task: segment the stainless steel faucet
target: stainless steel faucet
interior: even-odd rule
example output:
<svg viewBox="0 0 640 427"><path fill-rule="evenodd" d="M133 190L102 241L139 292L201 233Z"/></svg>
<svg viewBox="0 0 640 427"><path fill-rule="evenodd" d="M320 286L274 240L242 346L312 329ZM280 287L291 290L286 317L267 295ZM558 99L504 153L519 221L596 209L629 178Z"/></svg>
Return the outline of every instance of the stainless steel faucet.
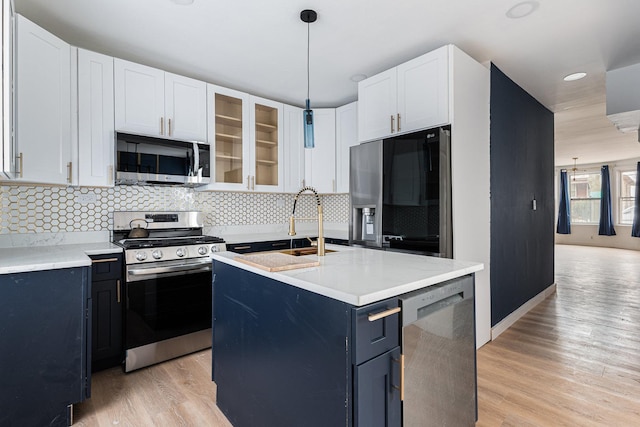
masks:
<svg viewBox="0 0 640 427"><path fill-rule="evenodd" d="M317 210L318 214L317 218L297 218L305 220L317 219L318 223L318 235L317 242L311 242L317 244L317 256L325 256L325 245L323 233L323 212L320 198L316 190L312 187L304 187L295 195L293 206L293 210L289 222L289 236L296 236L295 225L295 211L298 198L303 192L310 191L315 195L317 203Z"/></svg>

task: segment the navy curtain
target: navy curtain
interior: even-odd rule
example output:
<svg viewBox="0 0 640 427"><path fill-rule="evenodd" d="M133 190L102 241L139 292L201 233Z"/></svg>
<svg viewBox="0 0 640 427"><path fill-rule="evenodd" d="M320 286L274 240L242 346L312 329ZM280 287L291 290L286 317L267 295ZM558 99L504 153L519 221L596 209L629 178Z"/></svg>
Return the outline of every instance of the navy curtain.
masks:
<svg viewBox="0 0 640 427"><path fill-rule="evenodd" d="M635 189L634 213L632 229L632 237L640 237L640 186L638 180L640 177L640 161L637 164L637 169Z"/></svg>
<svg viewBox="0 0 640 427"><path fill-rule="evenodd" d="M609 236L616 235L614 228L612 216L610 183L609 170L608 165L606 165L601 167L601 195L600 208L599 235L605 235Z"/></svg>
<svg viewBox="0 0 640 427"><path fill-rule="evenodd" d="M570 213L570 204L569 185L567 177L567 170L561 170L560 175L560 195L557 228L557 234L571 234Z"/></svg>

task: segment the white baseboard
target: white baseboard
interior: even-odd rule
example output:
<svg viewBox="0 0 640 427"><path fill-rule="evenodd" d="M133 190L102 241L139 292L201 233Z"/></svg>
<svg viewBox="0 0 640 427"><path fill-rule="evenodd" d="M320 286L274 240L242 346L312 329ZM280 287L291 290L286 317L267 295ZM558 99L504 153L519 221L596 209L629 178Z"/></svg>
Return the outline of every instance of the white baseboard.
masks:
<svg viewBox="0 0 640 427"><path fill-rule="evenodd" d="M497 324L491 329L491 340L494 340L528 312L545 299L556 291L556 284L554 283L521 306Z"/></svg>

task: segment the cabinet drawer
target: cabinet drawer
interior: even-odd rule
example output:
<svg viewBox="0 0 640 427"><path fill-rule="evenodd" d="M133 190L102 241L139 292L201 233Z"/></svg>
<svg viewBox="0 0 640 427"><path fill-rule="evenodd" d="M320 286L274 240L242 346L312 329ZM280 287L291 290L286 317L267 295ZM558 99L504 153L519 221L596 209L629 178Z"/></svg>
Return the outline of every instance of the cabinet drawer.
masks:
<svg viewBox="0 0 640 427"><path fill-rule="evenodd" d="M112 279L120 279L122 272L122 262L123 258L122 254L104 254L106 255L91 256L92 262L92 272L91 281L98 281Z"/></svg>
<svg viewBox="0 0 640 427"><path fill-rule="evenodd" d="M357 365L373 358L391 349L400 345L399 335L400 319L400 307L397 299L394 298L362 307L353 309L352 318L352 324L354 340L353 353L353 363Z"/></svg>

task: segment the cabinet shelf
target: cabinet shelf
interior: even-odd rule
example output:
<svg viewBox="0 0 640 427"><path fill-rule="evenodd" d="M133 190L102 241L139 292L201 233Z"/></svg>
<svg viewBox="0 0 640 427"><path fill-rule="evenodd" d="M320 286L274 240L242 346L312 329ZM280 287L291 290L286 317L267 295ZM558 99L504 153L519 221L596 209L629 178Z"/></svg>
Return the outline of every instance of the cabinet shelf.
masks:
<svg viewBox="0 0 640 427"><path fill-rule="evenodd" d="M242 159L242 157L223 154L216 154L216 159L224 160L228 160L241 161Z"/></svg>
<svg viewBox="0 0 640 427"><path fill-rule="evenodd" d="M256 139L256 144L262 146L266 146L271 148L275 148L279 145L278 144L276 141L264 140L260 139Z"/></svg>
<svg viewBox="0 0 640 427"><path fill-rule="evenodd" d="M256 162L258 164L268 166L274 166L278 164L278 161L268 160L257 159Z"/></svg>
<svg viewBox="0 0 640 427"><path fill-rule="evenodd" d="M256 122L256 130L261 131L268 132L272 132L277 131L278 128L277 125L270 124L266 123Z"/></svg>
<svg viewBox="0 0 640 427"><path fill-rule="evenodd" d="M216 133L216 140L220 139L225 140L227 140L234 143L242 143L242 136L240 135L237 136L235 135L220 133Z"/></svg>
<svg viewBox="0 0 640 427"><path fill-rule="evenodd" d="M242 119L237 117L230 116L221 114L217 114L215 115L216 121L216 123L219 124L231 126L240 128L242 125Z"/></svg>

